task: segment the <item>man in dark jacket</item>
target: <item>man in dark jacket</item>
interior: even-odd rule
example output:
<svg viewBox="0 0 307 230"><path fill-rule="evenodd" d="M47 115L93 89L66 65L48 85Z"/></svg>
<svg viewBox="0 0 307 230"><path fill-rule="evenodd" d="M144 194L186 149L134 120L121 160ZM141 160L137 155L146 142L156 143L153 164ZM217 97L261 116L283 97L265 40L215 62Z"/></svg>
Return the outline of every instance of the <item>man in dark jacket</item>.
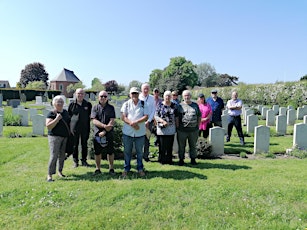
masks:
<svg viewBox="0 0 307 230"><path fill-rule="evenodd" d="M74 135L74 151L73 153L74 167L78 167L79 165L78 152L79 140L81 137L82 156L81 160L82 166L89 166L87 162L87 157L88 151L87 142L89 137L90 127L90 117L92 106L92 104L84 99L85 93L83 89L79 88L75 91L76 100L70 103L68 109L69 114L71 117L71 130Z"/></svg>

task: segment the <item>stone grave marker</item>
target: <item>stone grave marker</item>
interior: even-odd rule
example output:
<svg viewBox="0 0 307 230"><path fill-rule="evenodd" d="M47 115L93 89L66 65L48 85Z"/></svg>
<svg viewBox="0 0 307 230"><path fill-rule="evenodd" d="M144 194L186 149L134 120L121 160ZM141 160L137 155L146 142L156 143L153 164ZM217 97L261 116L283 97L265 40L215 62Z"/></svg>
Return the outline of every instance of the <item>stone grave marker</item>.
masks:
<svg viewBox="0 0 307 230"><path fill-rule="evenodd" d="M248 116L247 119L247 133L254 133L254 130L257 125L258 127L258 116L253 114L252 114Z"/></svg>
<svg viewBox="0 0 307 230"><path fill-rule="evenodd" d="M279 115L277 116L276 117L276 131L278 135L285 135L286 133L287 128L286 117L285 115Z"/></svg>
<svg viewBox="0 0 307 230"><path fill-rule="evenodd" d="M268 111L267 109L266 120L266 126L274 126L275 124L275 111L271 109L269 109Z"/></svg>
<svg viewBox="0 0 307 230"><path fill-rule="evenodd" d="M287 113L287 108L285 107L280 107L279 110L279 115L285 115L286 117Z"/></svg>
<svg viewBox="0 0 307 230"><path fill-rule="evenodd" d="M287 112L287 125L294 125L296 120L296 110L293 109L289 109Z"/></svg>
<svg viewBox="0 0 307 230"><path fill-rule="evenodd" d="M24 126L28 126L29 116L29 111L25 109L19 109L19 115L21 115L21 125Z"/></svg>
<svg viewBox="0 0 307 230"><path fill-rule="evenodd" d="M0 136L4 135L3 134L3 115L0 115Z"/></svg>
<svg viewBox="0 0 307 230"><path fill-rule="evenodd" d="M247 125L247 117L250 115L254 114L254 110L250 109L246 109L244 115L244 125Z"/></svg>
<svg viewBox="0 0 307 230"><path fill-rule="evenodd" d="M263 121L264 120L266 120L266 113L268 109L267 107L262 107L261 113Z"/></svg>
<svg viewBox="0 0 307 230"><path fill-rule="evenodd" d="M228 128L228 123L229 115L227 114L225 114L221 116L222 127L225 131L225 134L227 134Z"/></svg>
<svg viewBox="0 0 307 230"><path fill-rule="evenodd" d="M29 110L30 116L30 120L32 120L32 116L36 115L37 113L37 109L35 108L30 108Z"/></svg>
<svg viewBox="0 0 307 230"><path fill-rule="evenodd" d="M295 146L299 148L307 150L307 124L301 123L294 125L293 142L293 146Z"/></svg>
<svg viewBox="0 0 307 230"><path fill-rule="evenodd" d="M307 124L307 115L305 115L303 119L303 123L306 124Z"/></svg>
<svg viewBox="0 0 307 230"><path fill-rule="evenodd" d="M2 107L3 99L3 95L1 93L0 95L0 107Z"/></svg>
<svg viewBox="0 0 307 230"><path fill-rule="evenodd" d="M42 135L42 136L44 135L45 123L45 119L44 115L39 114L35 114L37 115L32 116L32 129L33 134L38 135Z"/></svg>
<svg viewBox="0 0 307 230"><path fill-rule="evenodd" d="M278 115L279 111L279 105L273 105L272 108L273 112L274 110L275 115Z"/></svg>
<svg viewBox="0 0 307 230"><path fill-rule="evenodd" d="M224 141L225 131L223 128L219 127L212 127L214 128L210 128L209 133L209 143L211 143L212 149L212 153L211 151L212 156L216 157L220 156L224 154Z"/></svg>
<svg viewBox="0 0 307 230"><path fill-rule="evenodd" d="M304 115L304 108L300 107L298 107L297 110L297 120L302 120Z"/></svg>
<svg viewBox="0 0 307 230"><path fill-rule="evenodd" d="M36 96L35 99L36 100L35 104L41 105L43 102L42 96Z"/></svg>
<svg viewBox="0 0 307 230"><path fill-rule="evenodd" d="M260 126L255 127L254 146L254 153L266 153L269 151L270 133L270 128L262 125ZM274 112L273 109L272 111Z"/></svg>
<svg viewBox="0 0 307 230"><path fill-rule="evenodd" d="M20 99L11 99L8 101L8 105L12 107L13 108L17 108L18 106L19 104L20 106Z"/></svg>

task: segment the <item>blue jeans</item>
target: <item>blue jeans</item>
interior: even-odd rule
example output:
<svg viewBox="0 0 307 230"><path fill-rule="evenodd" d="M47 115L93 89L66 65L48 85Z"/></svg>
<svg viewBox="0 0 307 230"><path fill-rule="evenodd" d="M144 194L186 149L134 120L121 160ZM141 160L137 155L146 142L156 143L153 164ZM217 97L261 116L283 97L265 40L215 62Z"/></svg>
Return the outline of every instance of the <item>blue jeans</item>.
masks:
<svg viewBox="0 0 307 230"><path fill-rule="evenodd" d="M125 160L124 166L124 170L127 172L129 172L131 168L131 164L132 154L133 145L134 143L137 157L137 169L138 171L142 171L144 167L143 164L142 160L143 158L143 149L145 140L145 136L137 137L133 137L123 134L124 155L124 162Z"/></svg>

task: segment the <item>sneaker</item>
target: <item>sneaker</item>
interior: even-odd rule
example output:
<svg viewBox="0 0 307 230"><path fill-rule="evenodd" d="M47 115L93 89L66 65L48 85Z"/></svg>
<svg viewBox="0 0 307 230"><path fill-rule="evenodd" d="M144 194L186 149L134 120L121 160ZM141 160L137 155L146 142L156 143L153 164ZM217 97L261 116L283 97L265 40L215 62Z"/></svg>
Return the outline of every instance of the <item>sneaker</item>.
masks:
<svg viewBox="0 0 307 230"><path fill-rule="evenodd" d="M110 169L109 172L110 175L115 175L115 173L114 169Z"/></svg>
<svg viewBox="0 0 307 230"><path fill-rule="evenodd" d="M178 164L179 166L183 166L184 164L184 160L182 159L180 159Z"/></svg>
<svg viewBox="0 0 307 230"><path fill-rule="evenodd" d="M142 170L141 170L138 172L140 177L144 177L146 175L144 171Z"/></svg>
<svg viewBox="0 0 307 230"><path fill-rule="evenodd" d="M194 157L193 159L192 157L191 161L191 165L197 165L197 163Z"/></svg>
<svg viewBox="0 0 307 230"><path fill-rule="evenodd" d="M102 173L101 172L99 169L96 169L94 173L94 175L98 175Z"/></svg>
<svg viewBox="0 0 307 230"><path fill-rule="evenodd" d="M240 139L240 143L242 146L245 145L245 144L243 139Z"/></svg>
<svg viewBox="0 0 307 230"><path fill-rule="evenodd" d="M75 163L74 161L73 168L77 168L79 165L76 161Z"/></svg>
<svg viewBox="0 0 307 230"><path fill-rule="evenodd" d="M82 161L82 166L89 167L89 165L86 161Z"/></svg>
<svg viewBox="0 0 307 230"><path fill-rule="evenodd" d="M67 176L61 173L58 173L58 176L62 178L65 178Z"/></svg>

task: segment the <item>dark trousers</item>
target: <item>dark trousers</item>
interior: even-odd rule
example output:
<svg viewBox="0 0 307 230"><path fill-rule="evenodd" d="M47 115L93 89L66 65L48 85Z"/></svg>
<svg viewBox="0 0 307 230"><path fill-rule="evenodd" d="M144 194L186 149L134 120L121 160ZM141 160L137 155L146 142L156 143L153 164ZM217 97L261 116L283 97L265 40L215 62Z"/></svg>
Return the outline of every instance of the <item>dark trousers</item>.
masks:
<svg viewBox="0 0 307 230"><path fill-rule="evenodd" d="M173 149L174 135L160 135L158 136L159 140L159 156L158 161L163 164L172 164L172 153Z"/></svg>
<svg viewBox="0 0 307 230"><path fill-rule="evenodd" d="M204 136L202 137L207 138L209 135L209 123L206 129L207 130L199 130L199 137Z"/></svg>
<svg viewBox="0 0 307 230"><path fill-rule="evenodd" d="M149 152L150 142L150 138L147 138L145 134L144 152L143 158L146 159L150 158L149 157ZM154 123L153 121L149 123L149 129L151 133L153 128Z"/></svg>
<svg viewBox="0 0 307 230"><path fill-rule="evenodd" d="M230 139L233 127L234 125L236 129L239 137L243 140L244 138L243 132L242 130L241 117L240 115L238 116L229 116L228 121L228 134L227 138L229 138Z"/></svg>
<svg viewBox="0 0 307 230"><path fill-rule="evenodd" d="M86 161L87 159L88 152L88 148L87 143L89 136L88 132L76 132L74 135L74 149L73 156L74 162L78 163L78 152L79 142L80 136L81 138L82 156L81 161Z"/></svg>

